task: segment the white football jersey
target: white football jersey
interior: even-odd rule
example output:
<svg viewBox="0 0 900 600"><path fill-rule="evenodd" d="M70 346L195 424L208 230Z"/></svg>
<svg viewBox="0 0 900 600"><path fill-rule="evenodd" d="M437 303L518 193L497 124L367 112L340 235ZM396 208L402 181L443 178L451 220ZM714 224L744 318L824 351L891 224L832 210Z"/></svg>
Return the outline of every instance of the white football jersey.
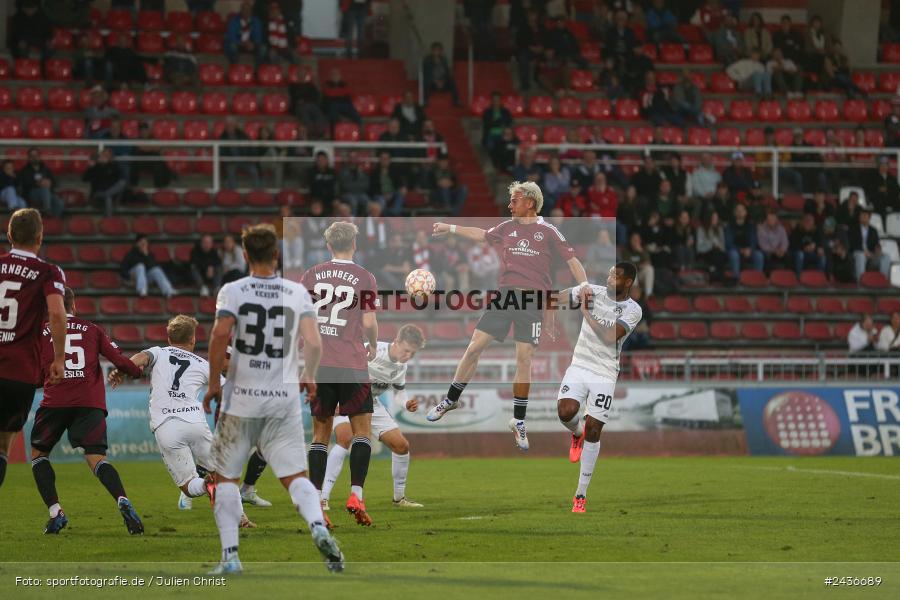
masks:
<svg viewBox="0 0 900 600"><path fill-rule="evenodd" d="M406 380L407 364L394 362L389 357L390 342L378 341L377 346L376 357L368 363L368 370L371 382L372 395L376 398L390 389L400 390L405 388Z"/></svg>
<svg viewBox="0 0 900 600"><path fill-rule="evenodd" d="M224 285L219 291L216 307L217 316L233 316L236 322L227 379L223 392L222 412L239 417L253 418L294 416L300 413L299 379L300 371L300 352L298 348L301 318L316 318L316 312L308 292L301 284L275 276L267 278L252 275Z"/></svg>
<svg viewBox="0 0 900 600"><path fill-rule="evenodd" d="M200 393L208 384L209 366L206 360L186 350L172 346L162 347L154 346L143 351L151 357L148 367L152 369L150 377L150 399L149 406L151 430L156 430L162 423L171 418L175 418L188 422L206 422Z"/></svg>
<svg viewBox="0 0 900 600"><path fill-rule="evenodd" d="M588 323L582 322L581 330L574 350L571 364L591 372L605 379L615 381L619 373L619 357L623 343L642 319L642 311L638 303L630 298L620 302L609 297L605 286L591 285L593 295L591 315L605 327L612 327L617 323L623 325L627 333L613 345L603 343L598 337ZM578 301L578 288L572 288L572 299Z"/></svg>

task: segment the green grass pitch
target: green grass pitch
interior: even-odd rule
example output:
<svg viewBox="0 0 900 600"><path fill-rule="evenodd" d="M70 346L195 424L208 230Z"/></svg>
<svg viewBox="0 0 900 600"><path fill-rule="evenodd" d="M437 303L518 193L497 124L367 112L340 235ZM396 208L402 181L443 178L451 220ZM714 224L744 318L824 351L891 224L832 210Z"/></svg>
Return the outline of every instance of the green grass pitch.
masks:
<svg viewBox="0 0 900 600"><path fill-rule="evenodd" d="M246 574L228 579L225 588L157 585L154 576L200 576L218 559L219 542L211 510L205 499L196 499L194 511L177 511L178 493L161 462L118 464L123 481L146 525L144 537L129 537L111 499L84 464L55 464L61 503L71 523L58 537L41 535L47 516L27 465L11 465L0 494L0 597L48 597L49 587L16 585L14 577L139 576L151 583L129 591L134 598L219 596L290 597L402 598L406 597L477 598L515 594L525 597L670 597L811 597L832 596L900 597L900 461L889 458L600 458L589 495L586 515L569 513L579 468L560 458L418 460L412 456L408 495L426 505L422 510L392 508L389 460L374 460L366 487L367 506L376 524L370 529L359 528L341 508L349 485L346 468L333 496L331 516L349 564L344 575L328 575L287 495L270 473L265 473L257 489L276 505L269 509L246 508L260 528L241 533L241 554ZM65 587L55 589L53 595L71 597L124 597L122 588ZM880 587L825 589L824 577L883 577Z"/></svg>

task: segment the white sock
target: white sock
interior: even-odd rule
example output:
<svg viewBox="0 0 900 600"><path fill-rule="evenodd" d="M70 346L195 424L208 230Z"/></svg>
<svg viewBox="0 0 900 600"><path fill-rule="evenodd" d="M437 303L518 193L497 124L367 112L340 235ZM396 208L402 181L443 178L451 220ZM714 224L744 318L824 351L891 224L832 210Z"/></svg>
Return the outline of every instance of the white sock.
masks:
<svg viewBox="0 0 900 600"><path fill-rule="evenodd" d="M576 496L585 496L589 485L600 450L601 446L601 442L589 442L585 441L582 452L580 466L580 473L578 487L576 492Z"/></svg>
<svg viewBox="0 0 900 600"><path fill-rule="evenodd" d="M61 510L61 507L59 503L56 503L49 507L49 514L51 518L55 518Z"/></svg>
<svg viewBox="0 0 900 600"><path fill-rule="evenodd" d="M568 421L560 421L571 433L577 437L580 437L583 431L583 420L577 415Z"/></svg>
<svg viewBox="0 0 900 600"><path fill-rule="evenodd" d="M321 507L318 491L308 478L302 477L298 477L292 481L288 489L292 501L302 517L307 523L311 530L314 525L323 523L324 519Z"/></svg>
<svg viewBox="0 0 900 600"><path fill-rule="evenodd" d="M328 454L326 471L321 494L323 499L328 500L331 492L341 472L346 457L349 453L349 450L338 444L334 444Z"/></svg>
<svg viewBox="0 0 900 600"><path fill-rule="evenodd" d="M187 495L191 497L198 497L206 494L206 485L204 479L196 477L188 483L187 490Z"/></svg>
<svg viewBox="0 0 900 600"><path fill-rule="evenodd" d="M214 506L214 515L219 531L222 550L222 560L224 561L237 554L239 539L238 533L242 509L240 494L237 484L230 482L223 482L216 485L216 498Z"/></svg>
<svg viewBox="0 0 900 600"><path fill-rule="evenodd" d="M363 499L363 488L360 486L351 485L351 493L356 495L361 502Z"/></svg>
<svg viewBox="0 0 900 600"><path fill-rule="evenodd" d="M410 453L401 455L392 452L392 474L394 490L393 500L398 501L404 497L410 458Z"/></svg>
<svg viewBox="0 0 900 600"><path fill-rule="evenodd" d="M255 485L242 484L240 488L240 493L242 496L252 494L255 490Z"/></svg>

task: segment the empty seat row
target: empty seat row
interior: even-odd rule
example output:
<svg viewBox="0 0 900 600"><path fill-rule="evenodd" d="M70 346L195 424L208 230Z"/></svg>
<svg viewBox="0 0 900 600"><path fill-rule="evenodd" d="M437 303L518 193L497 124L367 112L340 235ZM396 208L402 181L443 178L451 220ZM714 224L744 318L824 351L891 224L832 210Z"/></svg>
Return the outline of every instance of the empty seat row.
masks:
<svg viewBox="0 0 900 600"><path fill-rule="evenodd" d="M162 220L162 225L153 217L138 217L134 219L116 216L97 219L88 216L74 215L66 219L66 233L76 236L91 236L124 237L138 234L149 235L157 235L164 234L168 236L183 237L204 234L220 235L225 233L240 234L244 228L255 220L245 216L226 217L207 215L197 218L191 218L184 216L168 216Z"/></svg>
<svg viewBox="0 0 900 600"><path fill-rule="evenodd" d="M692 298L679 295L666 296L661 302L656 301L657 308L676 314L698 313L715 316L716 313L764 313L774 315L819 313L824 314L869 313L890 314L893 310L900 309L900 300L893 298L880 298L875 301L869 297L844 297L828 295L816 297L804 295L790 295L786 300L781 296L768 296L727 295L721 296L699 295Z"/></svg>
<svg viewBox="0 0 900 600"><path fill-rule="evenodd" d="M824 272L813 270L803 271L799 279L792 270L780 269L772 271L771 275L767 277L765 273L760 271L748 270L742 271L740 275L740 284L749 288L763 288L771 286L784 289L793 289L802 285L807 287L822 288L830 285ZM862 287L876 289L884 289L890 286L886 277L881 272L865 272L859 282Z"/></svg>
<svg viewBox="0 0 900 600"><path fill-rule="evenodd" d="M121 345L132 346L146 342L157 344L165 344L167 340L166 324L148 324L143 326L128 324L116 324L108 329L111 339ZM196 338L198 342L205 342L208 338L206 329L203 325L199 325L196 331Z"/></svg>
<svg viewBox="0 0 900 600"><path fill-rule="evenodd" d="M62 118L57 120L44 117L35 117L24 119L6 116L0 118L0 138L9 139L17 138L40 139L83 139L85 135L85 121L79 118ZM183 121L161 118L150 122L150 137L159 141L180 139L201 141L219 138L225 128L225 120L189 120ZM260 130L264 127L270 128L274 139L280 141L290 141L298 139L300 131L298 123L292 120L286 120L277 122L259 121L252 121L241 124L250 139L258 139ZM126 139L138 139L140 122L136 119L126 119L121 120L122 133ZM386 129L386 124L379 124L372 129L379 134Z"/></svg>
<svg viewBox="0 0 900 600"><path fill-rule="evenodd" d="M130 316L134 315L145 316L156 316L180 314L197 315L215 315L215 299L210 297L197 299L191 296L177 296L167 300L160 297L146 297L132 298L125 296L110 295L97 298L86 296L77 296L76 301L76 310L79 315L88 316Z"/></svg>
<svg viewBox="0 0 900 600"><path fill-rule="evenodd" d="M754 342L768 342L780 344L799 341L816 342L835 342L845 339L853 324L848 322L833 324L826 322L808 321L801 326L798 322L788 321L768 323L757 321L740 322L728 321L715 321L708 325L704 322L687 322L675 323L668 321L656 321L650 325L650 336L657 341L671 342L675 341L694 342L707 340L737 342L745 341Z"/></svg>

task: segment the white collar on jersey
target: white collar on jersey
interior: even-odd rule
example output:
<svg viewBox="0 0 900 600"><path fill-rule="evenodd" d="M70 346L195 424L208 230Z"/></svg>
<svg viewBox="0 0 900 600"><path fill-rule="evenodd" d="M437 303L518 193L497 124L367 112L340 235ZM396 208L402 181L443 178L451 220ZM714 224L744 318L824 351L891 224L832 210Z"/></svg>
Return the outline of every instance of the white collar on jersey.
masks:
<svg viewBox="0 0 900 600"><path fill-rule="evenodd" d="M12 249L9 254L15 254L27 257L36 258L37 258L36 254L26 251L19 249Z"/></svg>
<svg viewBox="0 0 900 600"><path fill-rule="evenodd" d="M355 264L353 260L342 259L332 258L331 261L332 262L343 264Z"/></svg>
<svg viewBox="0 0 900 600"><path fill-rule="evenodd" d="M274 279L278 277L277 273L272 275L273 276L263 276L252 274L249 276L253 278L264 279Z"/></svg>

